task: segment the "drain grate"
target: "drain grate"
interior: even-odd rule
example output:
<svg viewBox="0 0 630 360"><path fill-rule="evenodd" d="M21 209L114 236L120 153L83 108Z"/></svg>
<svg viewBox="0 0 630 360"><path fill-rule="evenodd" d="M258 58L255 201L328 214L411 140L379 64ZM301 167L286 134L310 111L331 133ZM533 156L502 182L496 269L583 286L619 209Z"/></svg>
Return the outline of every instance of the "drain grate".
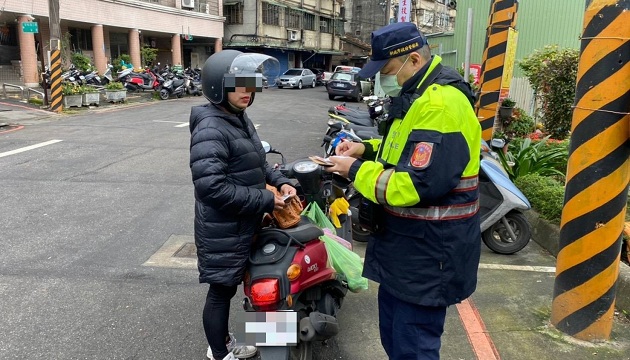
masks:
<svg viewBox="0 0 630 360"><path fill-rule="evenodd" d="M196 247L194 243L184 243L173 255L173 257L186 258L195 258L196 260L197 254Z"/></svg>

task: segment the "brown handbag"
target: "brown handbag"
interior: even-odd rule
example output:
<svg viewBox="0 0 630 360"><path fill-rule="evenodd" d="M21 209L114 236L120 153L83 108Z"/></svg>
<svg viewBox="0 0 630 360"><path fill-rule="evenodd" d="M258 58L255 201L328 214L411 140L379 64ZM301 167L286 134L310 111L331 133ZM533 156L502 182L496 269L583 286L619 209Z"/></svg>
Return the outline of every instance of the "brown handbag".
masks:
<svg viewBox="0 0 630 360"><path fill-rule="evenodd" d="M301 218L301 213L303 209L302 205L297 196L294 196L288 200L284 209L280 210L275 210L271 213L277 226L278 227L284 229L292 227L296 225L300 222ZM265 187L269 190L276 196L281 196L281 195L276 188L268 184Z"/></svg>

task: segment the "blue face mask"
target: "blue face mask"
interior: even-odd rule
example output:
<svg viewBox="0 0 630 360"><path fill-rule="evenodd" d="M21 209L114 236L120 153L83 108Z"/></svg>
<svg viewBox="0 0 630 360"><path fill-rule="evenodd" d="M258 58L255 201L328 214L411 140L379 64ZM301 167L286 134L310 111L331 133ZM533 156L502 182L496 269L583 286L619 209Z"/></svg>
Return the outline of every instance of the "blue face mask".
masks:
<svg viewBox="0 0 630 360"><path fill-rule="evenodd" d="M379 73L379 78L380 86L386 95L393 97L399 96L402 89L402 85L399 85L397 77L399 73L406 63L410 57L407 58L398 70L395 75L387 74L383 74Z"/></svg>

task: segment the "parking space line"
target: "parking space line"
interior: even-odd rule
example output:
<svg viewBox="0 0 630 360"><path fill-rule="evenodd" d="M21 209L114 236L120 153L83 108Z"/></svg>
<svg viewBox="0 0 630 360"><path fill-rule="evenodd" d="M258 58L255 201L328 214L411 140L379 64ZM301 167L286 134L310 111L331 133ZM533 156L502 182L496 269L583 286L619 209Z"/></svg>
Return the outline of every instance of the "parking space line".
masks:
<svg viewBox="0 0 630 360"><path fill-rule="evenodd" d="M496 264L479 264L479 269L503 270L507 270L524 271L538 272L555 273L556 269L555 267L535 266L512 265Z"/></svg>
<svg viewBox="0 0 630 360"><path fill-rule="evenodd" d="M62 141L64 140L52 140L36 144L29 146L13 150L1 153L0 154L0 158L7 156L12 155L31 150L45 146L57 143Z"/></svg>

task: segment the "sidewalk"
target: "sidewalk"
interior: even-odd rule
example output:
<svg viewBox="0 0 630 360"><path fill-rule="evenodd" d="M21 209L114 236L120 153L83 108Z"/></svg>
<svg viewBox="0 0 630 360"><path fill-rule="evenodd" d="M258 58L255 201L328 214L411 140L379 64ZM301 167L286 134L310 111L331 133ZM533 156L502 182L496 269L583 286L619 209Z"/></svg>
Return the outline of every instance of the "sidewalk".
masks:
<svg viewBox="0 0 630 360"><path fill-rule="evenodd" d="M19 125L26 126L43 121L50 121L57 120L64 117L79 114L83 114L88 111L98 110L103 111L128 107L148 103L161 101L153 99L152 92L128 92L125 103L109 103L101 96L99 106L89 106L65 108L61 113L56 113L49 111L46 107L26 102L26 100L20 98L20 92L16 91L7 91L7 98L0 97L0 134L9 130L15 130Z"/></svg>

